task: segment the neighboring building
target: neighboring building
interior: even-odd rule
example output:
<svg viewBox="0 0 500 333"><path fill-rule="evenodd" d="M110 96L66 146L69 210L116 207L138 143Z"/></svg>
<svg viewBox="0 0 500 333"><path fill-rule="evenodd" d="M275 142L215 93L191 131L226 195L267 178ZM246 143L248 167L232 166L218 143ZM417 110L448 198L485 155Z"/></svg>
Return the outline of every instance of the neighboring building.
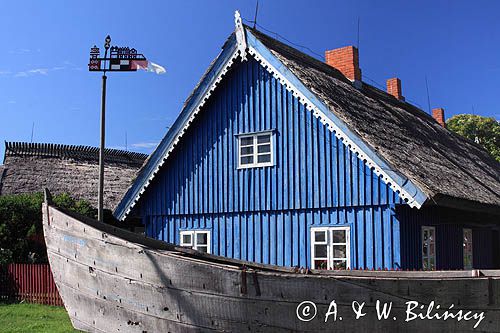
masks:
<svg viewBox="0 0 500 333"><path fill-rule="evenodd" d="M0 195L41 192L45 187L55 194L66 192L76 199L84 199L97 207L97 196L99 164L99 149L94 147L39 143L5 142L5 151L4 164L0 169ZM114 209L125 192L135 178L138 171L146 159L148 155L139 153L110 149L105 149L105 171L104 208Z"/></svg>
<svg viewBox="0 0 500 333"><path fill-rule="evenodd" d="M115 216L122 220L137 216L142 219L148 236L224 256L277 265L319 268L396 269L454 269L499 267L500 185L500 166L483 148L445 129L444 110L436 109L433 117L403 100L399 79L388 80L388 93L362 82L357 48L349 47L326 52L324 63L242 24L237 17L236 31L230 37L189 98L176 121L152 155L115 211Z"/></svg>

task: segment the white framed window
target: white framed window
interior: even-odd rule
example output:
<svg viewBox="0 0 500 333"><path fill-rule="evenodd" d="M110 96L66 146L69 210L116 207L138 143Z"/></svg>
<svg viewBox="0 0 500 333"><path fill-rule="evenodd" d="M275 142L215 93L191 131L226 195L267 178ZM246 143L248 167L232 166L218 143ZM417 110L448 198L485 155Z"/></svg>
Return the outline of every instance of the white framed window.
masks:
<svg viewBox="0 0 500 333"><path fill-rule="evenodd" d="M468 228L464 228L463 231L463 259L464 269L468 270L473 268L473 248L472 233L472 229Z"/></svg>
<svg viewBox="0 0 500 333"><path fill-rule="evenodd" d="M311 253L312 269L348 269L351 267L350 260L350 226L336 226L334 227L317 227L311 228Z"/></svg>
<svg viewBox="0 0 500 333"><path fill-rule="evenodd" d="M211 253L211 245L210 247L211 242L210 231L202 230L185 230L180 232L180 245L185 247L189 247L202 252Z"/></svg>
<svg viewBox="0 0 500 333"><path fill-rule="evenodd" d="M238 168L247 168L271 166L274 164L274 156L273 147L274 135L272 131L265 131L261 132L237 135L238 145Z"/></svg>
<svg viewBox="0 0 500 333"><path fill-rule="evenodd" d="M422 266L423 270L436 270L436 248L435 231L435 227L429 226L422 226L422 235L421 233L422 241Z"/></svg>

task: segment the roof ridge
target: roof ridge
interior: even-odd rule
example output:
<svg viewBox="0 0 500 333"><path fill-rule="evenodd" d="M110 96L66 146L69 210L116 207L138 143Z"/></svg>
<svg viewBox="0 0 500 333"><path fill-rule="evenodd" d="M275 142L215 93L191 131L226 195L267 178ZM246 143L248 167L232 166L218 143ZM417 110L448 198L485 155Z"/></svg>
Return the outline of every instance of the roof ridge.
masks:
<svg viewBox="0 0 500 333"><path fill-rule="evenodd" d="M310 64L315 66L319 70L327 72L330 72L326 74L335 74L334 78L341 80L354 86L353 82L345 77L341 72L334 67L327 64L321 60L311 55L304 52L293 46L279 40L255 28L250 27L246 25L244 26L251 31L270 39L286 47L287 48L292 48L295 52L299 52L307 58L307 60L311 62ZM365 85L367 88L374 89L376 92L384 95L384 97L390 98L394 104L401 104L404 106L408 106L414 110L408 110L404 108L407 112L410 112L419 116L423 116L429 120L433 121L433 118L431 114L417 106L407 101L402 101L397 99L386 91L366 82L361 80L363 88ZM362 87L361 89L355 88L359 91L368 95L369 91L364 91ZM367 96L371 98L371 96Z"/></svg>
<svg viewBox="0 0 500 333"><path fill-rule="evenodd" d="M5 157L10 156L35 156L40 157L44 156L49 157L72 158L76 158L92 160L98 160L99 148L91 146L50 143L6 142L5 140ZM143 153L126 151L124 150L109 148L105 148L105 155L110 162L137 163L142 164L148 155Z"/></svg>
<svg viewBox="0 0 500 333"><path fill-rule="evenodd" d="M245 24L245 28L249 30L253 33L255 32L259 35L263 35L265 38L269 38L287 48L289 48L294 51L299 52L303 55L306 56L308 61L309 61L319 69L331 72L331 74L336 74L336 78L352 84L352 82L348 79L337 69L327 64L321 60L306 53L294 47L275 38L255 28L250 27Z"/></svg>

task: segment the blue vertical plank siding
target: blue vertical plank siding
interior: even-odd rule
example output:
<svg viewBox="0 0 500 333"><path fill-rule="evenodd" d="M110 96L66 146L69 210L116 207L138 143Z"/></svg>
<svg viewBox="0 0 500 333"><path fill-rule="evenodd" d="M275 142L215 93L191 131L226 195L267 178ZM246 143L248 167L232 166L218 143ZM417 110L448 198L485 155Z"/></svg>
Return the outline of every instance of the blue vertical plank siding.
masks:
<svg viewBox="0 0 500 333"><path fill-rule="evenodd" d="M357 248L351 244L351 258L352 268L362 269L381 268L396 268L400 263L390 261L392 248L390 244L386 247L382 246L382 242L377 243L372 240L377 238L374 233L369 236L364 232L357 235L353 224L346 222L358 215L366 215L363 208L332 208L324 210L297 210L247 213L243 214L233 213L171 216L165 217L152 217L145 222L147 236L156 238L172 243L178 243L180 230L210 230L212 234L212 253L229 257L277 265L311 267L310 232L312 227L335 226L351 226L351 240L353 245L355 237L362 244L368 236L368 244ZM375 226L380 229L385 221L374 219L363 221L357 221L357 227L361 230ZM378 214L373 207L368 211L369 215L377 216L384 213L384 209L380 209ZM245 230L241 237L228 230ZM333 218L329 221L322 221L323 212ZM352 258L363 258L359 264ZM391 211L389 207L385 209Z"/></svg>
<svg viewBox="0 0 500 333"><path fill-rule="evenodd" d="M212 252L219 255L277 265L311 267L311 228L321 226L350 226L351 267L361 269L420 268L420 227L428 222L438 224L437 211L418 212L406 206L392 190L309 111L253 58L240 63L229 71L200 111L170 156L139 201L138 208L148 236L178 244L181 230L207 230L211 232ZM274 165L270 167L238 169L238 134L273 130ZM474 244L479 241L483 247L474 250L474 260L485 267L492 262L491 254L486 254L492 241L488 233L476 228L474 232ZM456 268L462 261L462 254L459 248L450 247L438 253L438 264L449 269ZM448 224L437 229L439 242L461 242L458 224ZM439 239L439 234L451 236Z"/></svg>
<svg viewBox="0 0 500 333"><path fill-rule="evenodd" d="M154 192L153 196L147 195L143 201L152 201L150 214L156 215L199 214L229 212L246 212L264 210L310 209L383 205L401 203L397 196L339 140L329 131L289 92L253 60L249 60L228 74L198 115L177 147L161 170L163 176L156 178L149 193ZM263 130L273 130L274 138L275 166L263 168L237 169L237 135L248 132L257 132ZM371 188L373 183L391 195L383 197Z"/></svg>
<svg viewBox="0 0 500 333"><path fill-rule="evenodd" d="M147 235L170 242L178 242L180 229L206 229L211 231L212 253L266 263L291 266L310 266L310 238L311 226L351 225L351 237L356 246L351 245L352 266L358 268L395 268L390 252L399 251L392 248L393 238L389 237L390 242L382 242L381 231L391 227L382 217L390 213L390 205L400 202L388 187L361 161L273 77L254 60L247 60L229 73L206 104L166 163L141 200L140 205L145 224ZM275 164L272 168L237 169L237 134L271 129L274 135ZM367 182L372 183L390 195L383 197L365 187Z"/></svg>

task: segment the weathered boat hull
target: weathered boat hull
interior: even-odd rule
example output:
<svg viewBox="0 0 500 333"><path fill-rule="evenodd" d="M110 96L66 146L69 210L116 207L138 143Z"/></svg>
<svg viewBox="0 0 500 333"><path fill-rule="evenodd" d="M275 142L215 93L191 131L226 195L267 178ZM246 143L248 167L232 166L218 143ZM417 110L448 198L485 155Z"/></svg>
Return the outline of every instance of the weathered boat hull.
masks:
<svg viewBox="0 0 500 333"><path fill-rule="evenodd" d="M363 272L297 273L292 269L256 264L199 253L147 238L57 209L44 203L44 231L49 260L55 281L73 325L77 329L90 332L202 332L213 331L238 332L258 332L385 331L472 331L477 320L407 320L407 301L417 301L421 304L439 303L444 310L454 303L454 310L461 309L478 313L484 312L485 319L477 326L478 331L500 332L500 284L495 271L483 272L486 276L478 276L478 271L458 272ZM377 300L382 304L392 302L392 310L387 319L378 320L376 308ZM353 308L365 302L361 311L366 314L357 320ZM311 303L297 307L304 301L315 302L316 316L311 321L303 321L298 318L308 319L315 312ZM337 316L330 315L325 323L325 316L329 309L334 310L332 300L337 305Z"/></svg>

